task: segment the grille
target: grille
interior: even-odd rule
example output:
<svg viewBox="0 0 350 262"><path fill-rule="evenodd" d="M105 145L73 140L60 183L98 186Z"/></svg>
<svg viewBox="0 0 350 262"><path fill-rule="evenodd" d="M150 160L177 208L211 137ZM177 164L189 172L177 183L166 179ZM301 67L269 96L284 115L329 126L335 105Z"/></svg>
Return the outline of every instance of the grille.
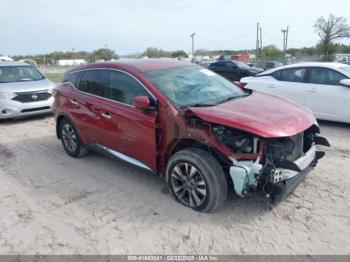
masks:
<svg viewBox="0 0 350 262"><path fill-rule="evenodd" d="M40 101L44 101L49 99L52 95L46 91L43 91L39 92L32 92L20 93L16 93L17 96L14 98L12 100L24 103L35 102Z"/></svg>
<svg viewBox="0 0 350 262"><path fill-rule="evenodd" d="M25 109L20 112L22 113L33 112L37 111L46 110L50 109L50 107L39 107L41 108L37 108Z"/></svg>
<svg viewBox="0 0 350 262"><path fill-rule="evenodd" d="M290 137L291 140L293 140L294 144L295 145L291 155L287 158L289 159L287 160L294 161L301 157L303 153L304 135L304 133L301 133L294 136Z"/></svg>

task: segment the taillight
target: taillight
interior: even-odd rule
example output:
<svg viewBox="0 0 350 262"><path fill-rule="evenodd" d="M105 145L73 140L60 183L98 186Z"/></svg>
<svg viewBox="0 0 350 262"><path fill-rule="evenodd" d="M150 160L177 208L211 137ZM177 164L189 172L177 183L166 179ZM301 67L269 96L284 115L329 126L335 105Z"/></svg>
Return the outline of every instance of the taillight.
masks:
<svg viewBox="0 0 350 262"><path fill-rule="evenodd" d="M246 87L247 83L243 82L239 82L238 85L239 87L244 88Z"/></svg>

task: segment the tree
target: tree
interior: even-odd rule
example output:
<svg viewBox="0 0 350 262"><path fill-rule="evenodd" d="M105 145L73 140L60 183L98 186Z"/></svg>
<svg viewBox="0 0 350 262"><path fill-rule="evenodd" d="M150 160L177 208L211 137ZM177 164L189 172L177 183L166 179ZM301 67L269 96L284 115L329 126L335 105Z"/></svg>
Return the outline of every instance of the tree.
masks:
<svg viewBox="0 0 350 262"><path fill-rule="evenodd" d="M262 50L261 57L264 58L274 58L281 57L283 56L283 52L274 45L267 45L269 46L265 46Z"/></svg>
<svg viewBox="0 0 350 262"><path fill-rule="evenodd" d="M143 52L142 56L146 56L150 58L157 58L166 57L170 57L172 56L170 52L160 49L158 49L154 47L150 47L146 49L147 50Z"/></svg>
<svg viewBox="0 0 350 262"><path fill-rule="evenodd" d="M187 58L188 56L186 52L182 50L178 50L173 52L172 51L172 55L174 58L181 57Z"/></svg>
<svg viewBox="0 0 350 262"><path fill-rule="evenodd" d="M323 17L318 18L314 25L315 31L318 34L321 39L320 43L322 49L322 53L327 56L329 55L331 50L330 49L331 46L333 41L337 39L346 37L350 37L350 27L347 23L345 18L343 17L337 17L331 14L330 14L327 20Z"/></svg>
<svg viewBox="0 0 350 262"><path fill-rule="evenodd" d="M95 60L93 61L100 60L109 61L113 59L117 59L119 58L117 54L113 50L106 48L100 48L102 49L95 50L91 55L92 59L90 60Z"/></svg>

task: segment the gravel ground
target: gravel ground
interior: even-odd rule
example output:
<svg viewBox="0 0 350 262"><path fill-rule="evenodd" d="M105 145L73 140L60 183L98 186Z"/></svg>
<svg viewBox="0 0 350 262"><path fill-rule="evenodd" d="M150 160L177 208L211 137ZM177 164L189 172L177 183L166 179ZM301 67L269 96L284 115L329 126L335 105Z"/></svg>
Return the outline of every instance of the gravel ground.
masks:
<svg viewBox="0 0 350 262"><path fill-rule="evenodd" d="M321 129L332 145L325 157L307 178L288 199L270 211L262 201L243 199L233 196L226 203L223 209L214 214L203 214L192 211L176 203L165 190L166 186L162 179L121 161L115 160L96 154L91 154L81 159L73 159L66 155L59 141L55 137L55 124L52 116L28 120L8 121L0 123L0 254L195 254L350 254L350 125L321 122Z"/></svg>

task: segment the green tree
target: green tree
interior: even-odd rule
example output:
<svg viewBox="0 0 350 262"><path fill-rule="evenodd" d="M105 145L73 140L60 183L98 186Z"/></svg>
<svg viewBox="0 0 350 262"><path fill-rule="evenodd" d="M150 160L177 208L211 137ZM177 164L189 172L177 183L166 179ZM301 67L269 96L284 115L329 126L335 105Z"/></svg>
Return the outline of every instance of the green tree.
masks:
<svg viewBox="0 0 350 262"><path fill-rule="evenodd" d="M331 14L327 19L323 17L318 18L314 25L315 31L319 36L321 38L320 45L323 54L327 56L333 53L335 49L331 49L334 40L341 38L348 37L350 36L350 27L347 23L345 17L337 17Z"/></svg>
<svg viewBox="0 0 350 262"><path fill-rule="evenodd" d="M117 54L113 50L106 48L102 48L97 50L96 50L92 52L90 61L91 60L95 60L93 61L100 60L109 61L113 59L117 59L119 58Z"/></svg>
<svg viewBox="0 0 350 262"><path fill-rule="evenodd" d="M179 50L172 52L172 56L175 58L179 57L183 57L187 58L188 56L186 52L182 50Z"/></svg>
<svg viewBox="0 0 350 262"><path fill-rule="evenodd" d="M283 56L283 52L274 45L269 45L264 47L263 47L261 55L262 58L274 58L281 57Z"/></svg>
<svg viewBox="0 0 350 262"><path fill-rule="evenodd" d="M154 47L150 47L146 49L147 50L143 52L142 56L146 56L150 58L155 58L168 57L172 57L171 52L170 52L160 49Z"/></svg>

